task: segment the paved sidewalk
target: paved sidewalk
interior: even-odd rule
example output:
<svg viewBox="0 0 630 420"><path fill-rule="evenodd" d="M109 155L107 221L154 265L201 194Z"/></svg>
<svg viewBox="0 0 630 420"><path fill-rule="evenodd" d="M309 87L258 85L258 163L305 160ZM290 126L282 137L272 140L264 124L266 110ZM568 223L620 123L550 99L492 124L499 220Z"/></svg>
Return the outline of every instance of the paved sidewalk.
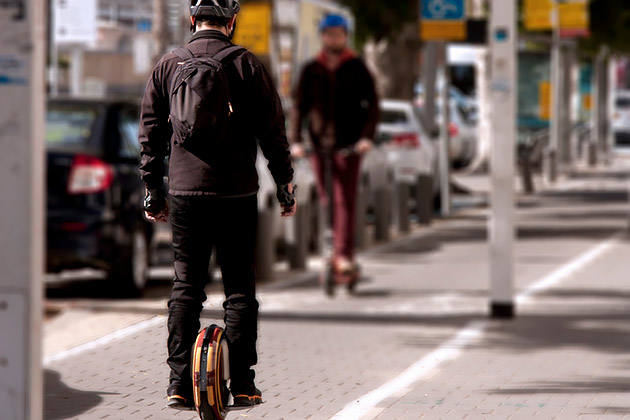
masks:
<svg viewBox="0 0 630 420"><path fill-rule="evenodd" d="M469 211L362 257L365 275L356 296L341 295L332 300L324 297L315 282L307 281L280 288L261 290L260 360L257 381L267 403L251 411L231 413L229 419L390 419L565 419L630 418L630 241L627 233L630 210L625 175L597 172L572 177L557 190L541 193L519 208L519 242L516 248L516 288L522 297L516 320L491 322L487 317L487 279L486 210ZM195 419L194 413L179 413L164 409L167 372L165 362L165 319L158 317L144 328L93 344L74 354L54 360L46 366L45 419ZM205 308L204 323L216 322L221 296L212 294ZM143 309L111 304L99 307L100 312L141 313Z"/></svg>

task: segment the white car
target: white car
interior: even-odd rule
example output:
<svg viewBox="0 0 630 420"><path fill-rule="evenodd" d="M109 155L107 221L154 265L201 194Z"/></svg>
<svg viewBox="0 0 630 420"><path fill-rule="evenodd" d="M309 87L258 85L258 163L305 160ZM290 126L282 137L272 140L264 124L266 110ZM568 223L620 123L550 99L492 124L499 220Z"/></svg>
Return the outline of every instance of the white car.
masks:
<svg viewBox="0 0 630 420"><path fill-rule="evenodd" d="M474 159L477 147L478 128L468 111L457 100L451 99L449 102L450 110L449 135L450 139L449 150L449 159L455 167L463 167L468 165ZM438 124L441 124L442 118L440 113L441 109L441 100L438 99L436 105L436 119Z"/></svg>
<svg viewBox="0 0 630 420"><path fill-rule="evenodd" d="M380 122L377 127L377 142L383 144L387 153L388 163L393 170L394 182L404 182L411 185L415 184L419 175L429 175L434 176L437 163L437 155L434 144L430 140L428 135L426 135L416 114L412 103L407 101L389 100L383 100L380 104L381 113Z"/></svg>
<svg viewBox="0 0 630 420"><path fill-rule="evenodd" d="M615 144L615 153L630 153L630 90L623 90L616 93L615 101L614 114L612 124L612 128Z"/></svg>

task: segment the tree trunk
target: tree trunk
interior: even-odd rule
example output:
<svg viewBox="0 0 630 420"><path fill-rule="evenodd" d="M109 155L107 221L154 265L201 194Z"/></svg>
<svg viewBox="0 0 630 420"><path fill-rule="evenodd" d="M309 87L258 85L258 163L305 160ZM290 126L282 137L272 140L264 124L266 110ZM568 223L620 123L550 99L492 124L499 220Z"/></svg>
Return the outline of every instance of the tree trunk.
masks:
<svg viewBox="0 0 630 420"><path fill-rule="evenodd" d="M168 15L167 0L153 0L152 7L153 5L153 25L154 47L155 61L159 60L166 51L171 42L171 35L169 30L167 21L168 19Z"/></svg>
<svg viewBox="0 0 630 420"><path fill-rule="evenodd" d="M418 35L419 31L417 23L405 23L400 33L392 40L369 41L365 46L364 51L366 62L375 77L377 89L381 98L412 100L414 86L418 77L420 43Z"/></svg>

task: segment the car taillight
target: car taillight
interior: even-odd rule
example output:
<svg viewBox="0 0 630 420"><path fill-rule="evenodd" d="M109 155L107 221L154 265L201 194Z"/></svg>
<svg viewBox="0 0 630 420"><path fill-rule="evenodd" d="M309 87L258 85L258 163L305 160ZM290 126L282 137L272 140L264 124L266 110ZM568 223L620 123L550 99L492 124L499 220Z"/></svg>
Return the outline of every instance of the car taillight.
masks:
<svg viewBox="0 0 630 420"><path fill-rule="evenodd" d="M449 125L449 135L451 138L456 137L459 133L459 129L456 123L450 122Z"/></svg>
<svg viewBox="0 0 630 420"><path fill-rule="evenodd" d="M68 182L67 191L70 194L88 194L101 192L106 190L111 186L113 179L113 171L110 165L95 157L83 155L78 155L74 158L71 169Z"/></svg>
<svg viewBox="0 0 630 420"><path fill-rule="evenodd" d="M412 148L416 148L420 147L420 140L419 136L415 133L403 133L399 134L395 134L392 138L392 143L396 146L401 147Z"/></svg>

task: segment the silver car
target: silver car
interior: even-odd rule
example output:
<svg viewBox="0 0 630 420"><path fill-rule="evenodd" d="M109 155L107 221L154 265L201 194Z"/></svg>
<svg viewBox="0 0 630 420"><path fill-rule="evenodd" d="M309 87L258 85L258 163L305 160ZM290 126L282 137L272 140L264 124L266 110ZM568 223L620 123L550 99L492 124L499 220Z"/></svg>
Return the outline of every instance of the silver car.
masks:
<svg viewBox="0 0 630 420"><path fill-rule="evenodd" d="M623 90L616 93L615 101L614 116L613 114L612 128L615 144L615 153L630 154L630 90Z"/></svg>

